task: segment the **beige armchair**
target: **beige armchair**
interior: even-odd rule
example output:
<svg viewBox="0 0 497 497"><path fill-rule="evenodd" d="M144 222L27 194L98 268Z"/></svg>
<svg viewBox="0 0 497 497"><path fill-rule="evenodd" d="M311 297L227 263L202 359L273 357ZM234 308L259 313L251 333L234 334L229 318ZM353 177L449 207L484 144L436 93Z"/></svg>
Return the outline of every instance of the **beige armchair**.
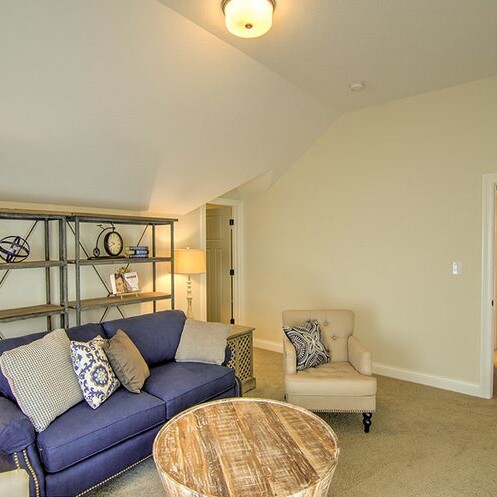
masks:
<svg viewBox="0 0 497 497"><path fill-rule="evenodd" d="M284 326L295 326L315 318L319 322L325 344L330 353L331 362L301 371L296 371L296 351L289 339L283 333L285 396L288 402L318 412L354 412L363 413L364 432L368 433L371 425L372 414L375 410L377 385L376 378L372 376L372 365L371 354L353 334L354 328L354 313L349 310L285 310L282 316Z"/></svg>

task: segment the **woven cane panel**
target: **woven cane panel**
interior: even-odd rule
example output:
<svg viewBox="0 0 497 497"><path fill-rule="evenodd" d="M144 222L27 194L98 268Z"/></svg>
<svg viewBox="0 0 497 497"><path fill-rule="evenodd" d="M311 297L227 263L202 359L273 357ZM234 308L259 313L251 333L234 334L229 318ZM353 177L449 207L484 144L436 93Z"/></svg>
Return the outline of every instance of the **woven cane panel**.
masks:
<svg viewBox="0 0 497 497"><path fill-rule="evenodd" d="M242 380L252 377L252 345L250 336L241 336L238 341L237 348L237 362L239 377Z"/></svg>
<svg viewBox="0 0 497 497"><path fill-rule="evenodd" d="M252 329L248 329L242 332L237 331L236 335L227 337L227 345L231 348L232 356L227 366L235 370L235 373L242 383L242 389L243 393L255 388L256 384L253 375L253 364Z"/></svg>
<svg viewBox="0 0 497 497"><path fill-rule="evenodd" d="M236 362L236 350L235 345L232 340L228 340L227 344L229 347L231 351L231 356L230 360L227 364L227 367L231 368L236 370L235 366Z"/></svg>

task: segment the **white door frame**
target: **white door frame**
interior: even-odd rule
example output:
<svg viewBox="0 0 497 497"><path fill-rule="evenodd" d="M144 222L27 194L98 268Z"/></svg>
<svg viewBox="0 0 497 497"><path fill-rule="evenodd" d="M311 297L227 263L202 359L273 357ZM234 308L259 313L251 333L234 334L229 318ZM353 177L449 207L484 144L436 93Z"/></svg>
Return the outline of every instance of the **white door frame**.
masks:
<svg viewBox="0 0 497 497"><path fill-rule="evenodd" d="M482 219L482 264L481 317L480 352L480 386L482 397L487 398L492 398L493 394L494 352L494 310L491 303L494 298L494 292L495 224L495 191L497 184L497 173L483 174L482 183L483 206Z"/></svg>
<svg viewBox="0 0 497 497"><path fill-rule="evenodd" d="M243 280L243 202L240 200L219 197L207 203L209 204L232 207L232 217L234 221L233 256L235 268L235 273L233 283L234 300L233 303L233 316L236 324L242 323L244 319L242 305L243 300L242 296ZM200 232L202 248L206 249L207 244L206 239L206 208L205 204L201 210ZM203 299L205 312L206 314L206 307L207 291L206 284L204 284L204 292Z"/></svg>

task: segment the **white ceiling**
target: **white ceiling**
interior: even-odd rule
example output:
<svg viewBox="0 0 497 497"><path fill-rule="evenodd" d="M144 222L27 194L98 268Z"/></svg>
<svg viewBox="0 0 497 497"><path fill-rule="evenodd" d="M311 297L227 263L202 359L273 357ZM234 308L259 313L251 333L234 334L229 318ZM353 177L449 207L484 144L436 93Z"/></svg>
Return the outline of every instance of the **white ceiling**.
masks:
<svg viewBox="0 0 497 497"><path fill-rule="evenodd" d="M267 35L257 39L239 39L226 31L219 0L158 0L179 13L256 60L337 111L344 111L463 83L497 74L497 0L277 0L272 29ZM351 93L347 86L354 80L365 80L368 88L360 93Z"/></svg>
<svg viewBox="0 0 497 497"><path fill-rule="evenodd" d="M1 0L0 11L0 200L117 208L181 214L247 182L249 190L267 187L296 160L342 111L497 74L497 0L277 0L273 30L258 40L240 40L226 32L219 0ZM363 78L369 86L361 94L347 91L349 81Z"/></svg>

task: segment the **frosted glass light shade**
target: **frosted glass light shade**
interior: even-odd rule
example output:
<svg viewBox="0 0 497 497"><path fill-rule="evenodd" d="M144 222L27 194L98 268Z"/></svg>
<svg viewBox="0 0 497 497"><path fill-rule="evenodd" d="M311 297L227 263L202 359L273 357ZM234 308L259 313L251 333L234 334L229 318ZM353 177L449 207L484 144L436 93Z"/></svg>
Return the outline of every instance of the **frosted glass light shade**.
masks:
<svg viewBox="0 0 497 497"><path fill-rule="evenodd" d="M201 274L206 272L206 255L204 250L198 249L175 249L174 254L174 271L178 274L185 274L189 275L194 274Z"/></svg>
<svg viewBox="0 0 497 497"><path fill-rule="evenodd" d="M225 0L223 3L223 8L226 18L226 26L229 32L239 37L246 38L253 38L261 36L269 31L272 25L272 17L275 5L273 0Z"/></svg>

